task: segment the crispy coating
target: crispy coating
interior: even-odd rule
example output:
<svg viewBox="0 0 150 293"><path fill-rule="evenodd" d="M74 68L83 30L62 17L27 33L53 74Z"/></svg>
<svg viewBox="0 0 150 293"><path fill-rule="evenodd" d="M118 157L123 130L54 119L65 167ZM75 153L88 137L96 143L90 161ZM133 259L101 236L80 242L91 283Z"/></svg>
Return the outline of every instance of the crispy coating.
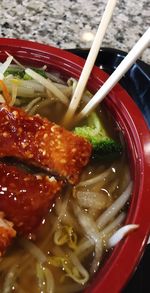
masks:
<svg viewBox="0 0 150 293"><path fill-rule="evenodd" d="M13 223L4 219L4 213L2 212L0 212L0 257L4 255L5 252L10 245L13 239L16 235L16 231L13 228Z"/></svg>
<svg viewBox="0 0 150 293"><path fill-rule="evenodd" d="M80 174L84 166L86 166L91 155L92 148L90 143L85 139L75 135L71 132L66 130L58 125L49 121L45 118L41 118L38 114L30 118L23 110L17 108L1 105L0 110L0 157L9 156L18 158L27 162L46 169L51 172L51 171L60 175L67 179L72 185L78 182Z"/></svg>
<svg viewBox="0 0 150 293"><path fill-rule="evenodd" d="M10 166L2 163L0 165L0 211L3 211L7 220L13 222L15 230L20 234L27 234L32 231L40 224L43 217L48 213L49 209L52 205L54 200L57 195L61 190L63 185L63 181L58 181L53 177L43 176L30 174L14 166Z"/></svg>

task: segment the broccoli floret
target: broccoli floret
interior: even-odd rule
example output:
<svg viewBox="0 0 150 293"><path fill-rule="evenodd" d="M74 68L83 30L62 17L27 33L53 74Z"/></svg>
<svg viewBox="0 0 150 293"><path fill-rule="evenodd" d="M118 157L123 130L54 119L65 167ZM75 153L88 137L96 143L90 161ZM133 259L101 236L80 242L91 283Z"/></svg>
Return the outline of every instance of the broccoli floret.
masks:
<svg viewBox="0 0 150 293"><path fill-rule="evenodd" d="M121 154L122 150L122 146L120 143L109 137L97 114L94 112L89 115L89 116L85 125L79 127L75 127L74 131L75 133L76 134L85 138L92 144L93 148L93 156L94 158L105 159L109 160L117 158Z"/></svg>
<svg viewBox="0 0 150 293"><path fill-rule="evenodd" d="M5 72L4 75L5 77L11 74L15 77L20 79L27 80L32 80L32 79L27 73L26 74L24 69L22 69L13 67L9 67ZM47 76L44 70L36 68L32 68L33 70L42 76L46 78L47 78Z"/></svg>
<svg viewBox="0 0 150 293"><path fill-rule="evenodd" d="M23 79L23 77L25 73L23 69L20 69L16 67L17 68L13 67L9 67L5 72L4 75L5 77L9 75L13 75L13 76L18 78Z"/></svg>

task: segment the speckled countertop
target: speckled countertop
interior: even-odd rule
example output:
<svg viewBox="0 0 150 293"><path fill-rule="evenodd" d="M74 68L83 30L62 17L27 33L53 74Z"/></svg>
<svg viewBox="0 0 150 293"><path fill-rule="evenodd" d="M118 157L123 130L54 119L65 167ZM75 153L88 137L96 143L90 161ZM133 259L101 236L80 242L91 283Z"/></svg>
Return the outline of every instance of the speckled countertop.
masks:
<svg viewBox="0 0 150 293"><path fill-rule="evenodd" d="M107 0L0 0L0 37L19 38L33 40L63 48L75 48L80 47L85 48L89 48L93 39L94 35L96 31L106 4ZM112 47L128 51L149 26L150 24L150 0L118 0L118 2L113 15L113 18L105 36L102 46L105 47ZM149 52L148 48L143 54L142 59L150 64Z"/></svg>

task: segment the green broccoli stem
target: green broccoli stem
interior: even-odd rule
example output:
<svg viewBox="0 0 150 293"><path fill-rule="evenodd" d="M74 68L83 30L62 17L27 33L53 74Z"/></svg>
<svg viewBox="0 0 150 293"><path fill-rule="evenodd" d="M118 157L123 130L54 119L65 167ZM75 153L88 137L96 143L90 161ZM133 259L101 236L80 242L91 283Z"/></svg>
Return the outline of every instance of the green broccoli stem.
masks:
<svg viewBox="0 0 150 293"><path fill-rule="evenodd" d="M101 135L106 136L108 136L106 130L105 131L103 124L102 126L102 122L101 122L99 117L98 116L95 112L93 112L88 116L87 120L88 126L95 129L95 133L96 132L98 133L96 134L101 133Z"/></svg>

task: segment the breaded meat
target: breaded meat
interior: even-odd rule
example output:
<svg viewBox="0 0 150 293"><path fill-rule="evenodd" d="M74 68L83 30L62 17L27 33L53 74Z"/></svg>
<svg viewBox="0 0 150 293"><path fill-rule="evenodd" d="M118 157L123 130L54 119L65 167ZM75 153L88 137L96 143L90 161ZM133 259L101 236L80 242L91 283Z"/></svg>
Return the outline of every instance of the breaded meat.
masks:
<svg viewBox="0 0 150 293"><path fill-rule="evenodd" d="M14 166L10 166L2 163L0 165L0 211L3 211L7 220L11 221L14 225L14 229L20 234L26 234L32 231L40 224L43 217L46 216L49 210L52 205L55 198L61 190L63 185L63 181L58 181L53 177L30 174L21 169Z"/></svg>
<svg viewBox="0 0 150 293"><path fill-rule="evenodd" d="M47 120L46 118L42 118L38 115L31 117L21 109L7 106L3 104L0 108L0 157L8 156L15 157L34 165L39 166L55 174L55 173L67 179L72 184L76 184L83 169L87 164L91 155L92 148L90 143L85 139L75 135L71 132L56 124Z"/></svg>

